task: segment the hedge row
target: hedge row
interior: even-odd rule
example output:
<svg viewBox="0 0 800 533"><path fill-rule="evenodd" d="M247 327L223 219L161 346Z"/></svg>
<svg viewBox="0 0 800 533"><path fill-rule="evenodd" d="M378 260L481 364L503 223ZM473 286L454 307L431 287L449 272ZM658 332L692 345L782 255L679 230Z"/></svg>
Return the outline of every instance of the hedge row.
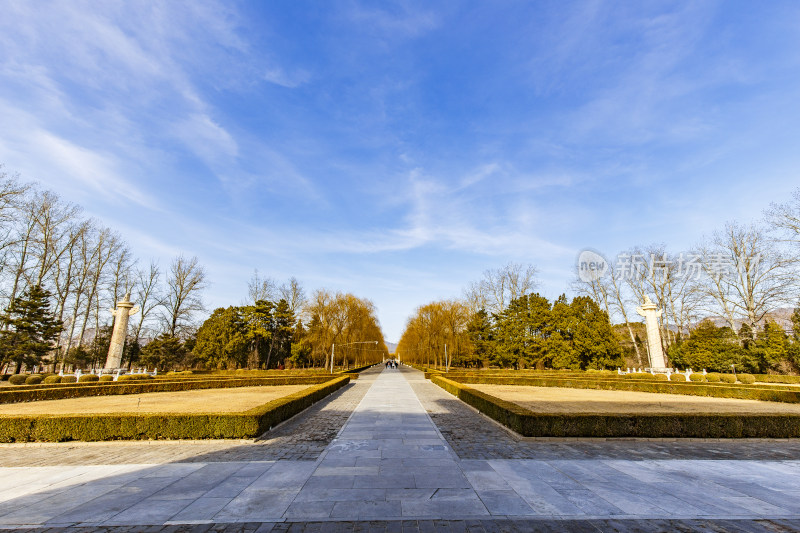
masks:
<svg viewBox="0 0 800 533"><path fill-rule="evenodd" d="M555 387L661 393L723 398L742 399L791 403L800 403L800 391L796 388L790 390L771 386L745 385L733 385L722 383L645 381L636 381L540 377L449 376L448 376L451 381L468 384L473 383L546 387ZM437 376L431 376L432 380Z"/></svg>
<svg viewBox="0 0 800 533"><path fill-rule="evenodd" d="M113 376L107 374L103 375L99 381L111 381L106 385L113 386L120 386L128 384L133 381L156 383L176 382L187 383L215 381L234 381L260 379L271 379L275 380L288 379L301 379L307 377L315 379L329 379L331 374L289 375L279 376L255 375L251 376L217 375L196 376L198 375L164 376L153 377L147 374L126 374L119 377L118 381L113 381ZM0 394L4 391L24 391L48 389L54 388L54 385L58 387L85 387L88 383L76 380L74 375L59 376L54 374L41 374L46 376L41 385L24 385L16 386L12 389L0 389ZM48 381L50 377L60 377L60 381Z"/></svg>
<svg viewBox="0 0 800 533"><path fill-rule="evenodd" d="M52 400L96 396L134 394L157 392L171 392L191 390L245 387L250 386L309 385L324 383L331 379L332 375L315 375L313 376L289 376L280 378L262 377L227 379L182 380L170 381L139 381L135 380L118 382L92 382L77 384L61 384L45 385L7 390L0 390L0 404L5 404L31 401Z"/></svg>
<svg viewBox="0 0 800 533"><path fill-rule="evenodd" d="M36 441L59 442L75 440L90 441L163 439L220 439L255 438L279 423L290 418L348 383L349 377L339 376L322 383L247 411L236 413L181 414L172 413L108 414L58 416L52 415L26 416L0 416L0 442L25 442Z"/></svg>
<svg viewBox="0 0 800 533"><path fill-rule="evenodd" d="M619 375L615 372L607 374L600 372L561 373L556 371L513 371L500 373L452 372L441 375L461 382L468 379L487 378L507 378L511 379L524 378L548 378L595 381L612 381L623 382L632 380L641 382L674 381L685 381L684 374L673 373L669 379L665 374L635 373L624 375ZM797 391L797 387L786 386L782 387L778 384L755 383L756 377L750 374L742 373L735 375L731 374L709 373L705 375L694 373L690 375L690 383L700 383L704 384L712 383L724 386L737 383L737 379L744 385L750 385L754 388L760 388L766 390L778 390Z"/></svg>
<svg viewBox="0 0 800 533"><path fill-rule="evenodd" d="M754 374L756 381L764 383L792 384L800 384L800 376L787 375Z"/></svg>
<svg viewBox="0 0 800 533"><path fill-rule="evenodd" d="M583 437L606 438L636 437L643 438L793 438L800 437L800 415L787 414L773 415L704 414L627 414L623 415L603 414L545 414L535 413L518 405L468 387L461 383L435 375L431 381L476 409L525 437Z"/></svg>

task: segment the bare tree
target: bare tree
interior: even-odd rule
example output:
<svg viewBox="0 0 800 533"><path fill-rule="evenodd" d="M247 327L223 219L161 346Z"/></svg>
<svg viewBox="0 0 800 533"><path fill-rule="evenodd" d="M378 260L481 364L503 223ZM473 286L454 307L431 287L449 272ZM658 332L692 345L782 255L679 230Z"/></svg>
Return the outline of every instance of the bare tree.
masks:
<svg viewBox="0 0 800 533"><path fill-rule="evenodd" d="M480 281L471 283L465 292L465 300L473 312L482 309L498 314L504 310L510 301L531 292L537 286L536 275L537 271L533 265L526 265L510 262L504 266L496 269L484 270L483 277Z"/></svg>
<svg viewBox="0 0 800 533"><path fill-rule="evenodd" d="M79 346L83 344L90 316L94 316L95 330L99 329L100 293L107 269L117 255L125 246L119 235L106 227L97 232L91 248L89 260L85 267L88 275L88 284L85 288L86 292L86 306L83 312L83 318L80 335L78 340Z"/></svg>
<svg viewBox="0 0 800 533"><path fill-rule="evenodd" d="M146 323L152 316L152 312L162 304L163 295L159 284L161 273L157 263L151 260L148 269L137 269L135 273L134 286L134 300L140 309L139 316L139 320L134 329L134 338L137 343L140 340L143 332L145 331Z"/></svg>
<svg viewBox="0 0 800 533"><path fill-rule="evenodd" d="M766 314L784 305L791 305L795 302L797 294L795 267L796 260L783 254L767 236L763 228L753 225L742 225L735 223L727 223L723 231L713 233L710 246L703 247L703 268L705 273L706 287L705 292L724 314L730 326L734 328L735 317L741 317L754 329Z"/></svg>
<svg viewBox="0 0 800 533"><path fill-rule="evenodd" d="M288 303L291 310L296 316L300 314L307 302L307 298L303 286L295 277L291 277L288 281L280 286L278 290L279 296Z"/></svg>
<svg viewBox="0 0 800 533"><path fill-rule="evenodd" d="M257 269L255 269L252 277L248 282L248 304L253 304L260 300L275 301L278 294L278 289L275 282L272 278L261 278Z"/></svg>
<svg viewBox="0 0 800 533"><path fill-rule="evenodd" d="M173 337L184 335L190 327L194 314L204 310L202 299L202 292L207 286L205 269L198 262L197 256L187 259L181 254L171 263L167 280L166 292L162 304L163 310L162 319L166 333Z"/></svg>
<svg viewBox="0 0 800 533"><path fill-rule="evenodd" d="M0 275L5 274L8 264L8 255L9 249L17 242L14 237L15 229L15 222L19 217L19 213L20 209L24 203L25 196L30 188L29 185L20 183L18 176L8 176L2 169L0 165Z"/></svg>
<svg viewBox="0 0 800 533"><path fill-rule="evenodd" d="M792 201L782 204L772 203L770 207L766 212L766 218L771 226L784 232L787 240L800 244L800 188L795 190L792 196Z"/></svg>

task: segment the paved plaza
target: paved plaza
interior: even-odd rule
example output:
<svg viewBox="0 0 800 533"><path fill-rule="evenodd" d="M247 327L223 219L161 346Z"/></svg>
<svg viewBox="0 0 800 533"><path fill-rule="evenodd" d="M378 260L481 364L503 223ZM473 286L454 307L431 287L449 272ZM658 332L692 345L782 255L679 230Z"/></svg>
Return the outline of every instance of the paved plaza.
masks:
<svg viewBox="0 0 800 533"><path fill-rule="evenodd" d="M0 527L56 530L185 531L667 531L800 531L800 445L794 441L674 441L520 440L427 381L415 369L387 370L369 370L352 384L255 441L24 444L0 446Z"/></svg>

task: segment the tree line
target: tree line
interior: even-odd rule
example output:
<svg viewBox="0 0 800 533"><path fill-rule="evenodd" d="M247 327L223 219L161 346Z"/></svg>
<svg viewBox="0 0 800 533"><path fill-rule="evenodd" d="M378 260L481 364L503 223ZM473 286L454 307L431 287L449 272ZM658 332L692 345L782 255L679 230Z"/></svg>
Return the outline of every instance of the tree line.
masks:
<svg viewBox="0 0 800 533"><path fill-rule="evenodd" d="M396 350L403 361L438 367L459 366L469 367L490 366L521 368L568 368L572 369L609 368L623 365L622 350L607 313L590 298L581 296L569 301L564 294L553 302L531 290L536 286L536 271L533 266L510 263L500 268L485 271L482 279L468 285L463 299L434 302L419 307L409 320Z"/></svg>
<svg viewBox="0 0 800 533"><path fill-rule="evenodd" d="M800 362L796 344L797 322L790 318L793 309L796 317L800 290L798 279L800 260L800 188L789 202L772 204L761 221L749 224L729 222L706 237L691 249L681 252L667 250L664 245L636 246L607 259L607 273L594 279L576 280L575 287L578 292L591 297L621 323L629 364L648 367L646 345L635 310L647 294L661 311L659 325L664 352L673 365L731 371L731 364L738 364L753 372L798 372ZM766 348L773 344L782 348Z"/></svg>
<svg viewBox="0 0 800 533"><path fill-rule="evenodd" d="M114 320L110 311L127 292L140 308L140 313L132 318L124 358L126 364L136 363L140 357L149 355L142 345L162 333L181 344L193 335L197 314L203 310L202 294L207 285L206 272L195 257L176 256L164 272L154 261L144 266L134 257L128 245L117 232L94 219L84 216L81 208L60 198L57 194L8 174L0 168L0 310L0 364L19 372L21 368L46 365L53 369L68 366L84 367L104 364Z"/></svg>
<svg viewBox="0 0 800 533"><path fill-rule="evenodd" d="M193 352L194 361L208 368L229 369L247 368L252 369L321 367L326 368L337 367L348 368L382 361L388 354L373 302L350 294L336 293L323 289L315 291L308 300L301 284L294 278L279 288L270 278L260 278L257 271L250 282L248 291L250 302L244 305L217 309L199 328Z"/></svg>

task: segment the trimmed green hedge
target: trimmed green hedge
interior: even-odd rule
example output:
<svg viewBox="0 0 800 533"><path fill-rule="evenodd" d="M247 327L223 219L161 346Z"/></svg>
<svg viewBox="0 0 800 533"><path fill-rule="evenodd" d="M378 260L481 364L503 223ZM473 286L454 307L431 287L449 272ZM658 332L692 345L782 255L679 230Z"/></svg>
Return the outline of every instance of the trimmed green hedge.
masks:
<svg viewBox="0 0 800 533"><path fill-rule="evenodd" d="M257 437L279 423L292 417L326 396L349 383L348 376L338 376L299 392L275 400L250 410L239 413L180 414L170 413L151 413L131 414L123 413L61 416L51 415L29 416L0 416L0 442L27 442L36 441L59 442L75 440L90 441L163 439L236 439Z"/></svg>
<svg viewBox="0 0 800 533"><path fill-rule="evenodd" d="M21 385L25 383L29 375L25 374L16 374L11 376L10 376L9 380L8 380L10 384L15 385Z"/></svg>
<svg viewBox="0 0 800 533"><path fill-rule="evenodd" d="M766 385L733 385L721 383L691 382L668 382L625 380L583 379L570 378L562 379L554 377L519 377L515 378L482 376L464 376L458 377L446 376L450 380L464 384L481 383L485 384L572 388L679 394L697 396L783 402L788 403L800 403L800 388L782 388ZM431 376L432 381L437 376Z"/></svg>
<svg viewBox="0 0 800 533"><path fill-rule="evenodd" d="M168 392L204 389L278 385L310 385L323 383L332 379L332 375L313 375L309 376L291 376L274 378L268 377L207 379L191 380L184 379L172 381L161 380L143 381L131 381L74 383L75 376L64 376L61 383L57 384L0 390L0 404L4 404L31 401L64 399L82 397L110 395L136 394L154 392ZM63 387L64 380L71 377L73 383Z"/></svg>
<svg viewBox="0 0 800 533"><path fill-rule="evenodd" d="M532 412L518 405L476 390L450 379L434 376L431 381L478 410L521 435L528 437L583 437L606 438L634 437L647 438L800 438L800 415L784 414L774 415L702 414L641 414L619 415L597 414L541 414Z"/></svg>
<svg viewBox="0 0 800 533"><path fill-rule="evenodd" d="M757 382L767 383L790 384L800 384L800 376L790 375L783 375L761 374L755 374L754 376Z"/></svg>

